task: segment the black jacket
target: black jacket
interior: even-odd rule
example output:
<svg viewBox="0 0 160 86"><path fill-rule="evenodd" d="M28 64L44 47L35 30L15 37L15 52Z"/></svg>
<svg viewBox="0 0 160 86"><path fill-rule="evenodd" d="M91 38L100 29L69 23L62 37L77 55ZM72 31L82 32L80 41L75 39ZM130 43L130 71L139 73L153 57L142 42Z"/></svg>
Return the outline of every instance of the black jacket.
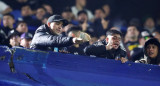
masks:
<svg viewBox="0 0 160 86"><path fill-rule="evenodd" d="M60 35L56 35L51 33L49 27L45 24L46 25L41 25L36 31L34 36L32 40L30 48L34 49L47 50L54 50L54 47L59 47L57 48L69 46L73 44L72 39L73 39L72 37L68 37Z"/></svg>
<svg viewBox="0 0 160 86"><path fill-rule="evenodd" d="M126 57L126 52L119 47L117 50L106 50L106 47L105 46L107 45L106 41L99 41L93 44L94 45L87 46L84 50L85 54L91 56L101 57L104 58L113 59L117 58Z"/></svg>

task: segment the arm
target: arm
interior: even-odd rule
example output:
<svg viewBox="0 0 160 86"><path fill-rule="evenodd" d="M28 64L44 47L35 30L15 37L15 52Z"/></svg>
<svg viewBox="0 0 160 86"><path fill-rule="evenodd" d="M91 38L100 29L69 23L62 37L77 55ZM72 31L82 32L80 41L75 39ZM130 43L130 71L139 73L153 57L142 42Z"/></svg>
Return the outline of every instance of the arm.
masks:
<svg viewBox="0 0 160 86"><path fill-rule="evenodd" d="M36 33L33 39L33 41L36 45L41 46L49 46L54 47L52 46L56 47L60 47L69 46L73 44L73 38L71 37L61 36L57 36L49 34L43 32L39 32L37 33Z"/></svg>
<svg viewBox="0 0 160 86"><path fill-rule="evenodd" d="M99 56L104 52L106 51L105 45L90 45L86 47L85 46L84 53L89 56L92 55Z"/></svg>

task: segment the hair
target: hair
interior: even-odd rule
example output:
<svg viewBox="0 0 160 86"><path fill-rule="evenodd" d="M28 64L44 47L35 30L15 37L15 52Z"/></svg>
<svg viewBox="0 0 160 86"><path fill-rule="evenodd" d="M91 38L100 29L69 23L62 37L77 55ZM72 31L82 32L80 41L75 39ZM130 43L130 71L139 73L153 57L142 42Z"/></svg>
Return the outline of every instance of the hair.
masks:
<svg viewBox="0 0 160 86"><path fill-rule="evenodd" d="M69 7L65 7L63 10L63 12L72 12L71 8Z"/></svg>
<svg viewBox="0 0 160 86"><path fill-rule="evenodd" d="M87 15L87 12L84 10L82 10L77 13L78 17L80 14L84 14Z"/></svg>
<svg viewBox="0 0 160 86"><path fill-rule="evenodd" d="M153 44L157 46L159 49L157 50L160 50L160 45L159 41L155 38L152 38L150 39L146 42L144 46L145 50L146 50L146 49L149 44Z"/></svg>
<svg viewBox="0 0 160 86"><path fill-rule="evenodd" d="M28 24L24 21L18 21L17 26L17 28L19 24L24 23L27 25Z"/></svg>
<svg viewBox="0 0 160 86"><path fill-rule="evenodd" d="M151 59L152 58L148 57L146 50L147 46L150 44L156 45L158 48L158 52L160 51L160 45L159 41L155 38L152 38L150 39L146 42L144 46L144 50L143 50L145 55L147 56L147 59ZM156 63L153 64L159 64L160 62L160 55L159 52L158 55L156 57Z"/></svg>
<svg viewBox="0 0 160 86"><path fill-rule="evenodd" d="M42 9L46 12L48 11L42 6L39 7L35 10L37 11L38 9Z"/></svg>
<svg viewBox="0 0 160 86"><path fill-rule="evenodd" d="M9 16L13 18L14 19L15 19L13 15L11 13L7 13L7 14L2 15L5 16Z"/></svg>
<svg viewBox="0 0 160 86"><path fill-rule="evenodd" d="M122 38L122 33L120 31L116 30L109 30L108 32L107 30L106 36L110 35L119 34Z"/></svg>
<svg viewBox="0 0 160 86"><path fill-rule="evenodd" d="M67 32L67 34L72 31L78 32L76 31L82 31L82 28L79 26L71 26Z"/></svg>

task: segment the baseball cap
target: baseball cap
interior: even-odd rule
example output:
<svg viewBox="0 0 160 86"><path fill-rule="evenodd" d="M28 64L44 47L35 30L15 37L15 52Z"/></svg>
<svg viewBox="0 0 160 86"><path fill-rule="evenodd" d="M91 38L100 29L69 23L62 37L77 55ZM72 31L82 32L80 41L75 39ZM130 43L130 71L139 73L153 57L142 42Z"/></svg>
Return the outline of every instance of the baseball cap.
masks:
<svg viewBox="0 0 160 86"><path fill-rule="evenodd" d="M65 18L64 20L60 15L53 15L49 17L47 21L47 24L52 22L56 22L61 21L63 22L63 26L65 26L69 23L68 22Z"/></svg>
<svg viewBox="0 0 160 86"><path fill-rule="evenodd" d="M34 36L30 33L24 33L21 35L21 39L32 39L33 37Z"/></svg>
<svg viewBox="0 0 160 86"><path fill-rule="evenodd" d="M10 30L12 31L9 31L8 35L8 39L9 39L13 36L16 35L20 36L20 33L19 32L15 30Z"/></svg>
<svg viewBox="0 0 160 86"><path fill-rule="evenodd" d="M145 40L149 40L147 39L154 37L147 31L142 31L140 35L141 38L142 36Z"/></svg>

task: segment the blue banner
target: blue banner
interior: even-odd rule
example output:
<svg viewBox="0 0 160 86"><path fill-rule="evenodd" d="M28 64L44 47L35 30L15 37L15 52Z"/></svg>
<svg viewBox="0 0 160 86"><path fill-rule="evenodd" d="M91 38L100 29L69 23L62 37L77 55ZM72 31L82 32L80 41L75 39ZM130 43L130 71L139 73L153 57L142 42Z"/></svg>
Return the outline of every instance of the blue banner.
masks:
<svg viewBox="0 0 160 86"><path fill-rule="evenodd" d="M5 55L9 57L4 60L0 60L0 64L3 66L0 66L1 70L0 71L0 85L23 85L30 86L28 85L35 86L43 85L46 86L159 86L160 84L160 66L153 65L149 65L137 63L129 62L123 64L119 61L112 60L110 59L96 58L92 57L75 55L58 53L56 52L47 52L35 50L20 48L15 48L11 50L15 51L9 56L9 54ZM13 62L15 71L13 72L10 71L10 67L7 62L11 62L10 56L13 56ZM0 56L3 56L5 54L1 55L0 53Z"/></svg>

